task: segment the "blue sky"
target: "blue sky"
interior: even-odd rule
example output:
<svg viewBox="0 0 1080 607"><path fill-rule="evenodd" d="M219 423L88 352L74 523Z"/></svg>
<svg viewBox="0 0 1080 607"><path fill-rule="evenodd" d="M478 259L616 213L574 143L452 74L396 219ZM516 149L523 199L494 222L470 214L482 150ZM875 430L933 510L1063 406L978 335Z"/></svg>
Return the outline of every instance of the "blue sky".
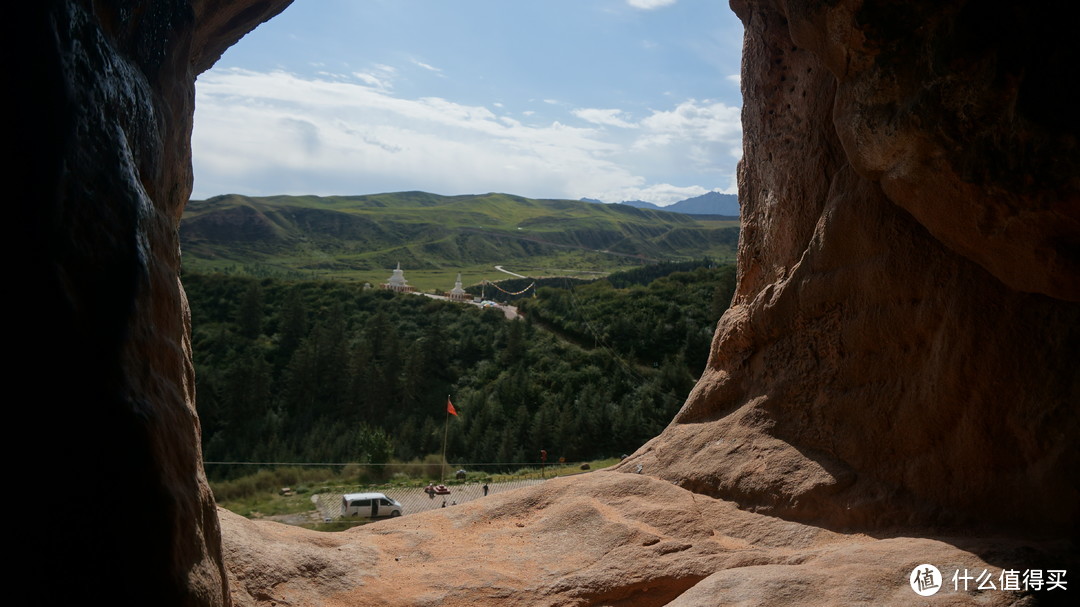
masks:
<svg viewBox="0 0 1080 607"><path fill-rule="evenodd" d="M723 0L296 0L285 12L242 39L198 79L193 137L194 199L227 193L348 195L413 190L451 195L502 192L537 198L595 198L609 202L638 199L665 205L710 191L735 192L735 168L741 153L739 72L742 26Z"/></svg>

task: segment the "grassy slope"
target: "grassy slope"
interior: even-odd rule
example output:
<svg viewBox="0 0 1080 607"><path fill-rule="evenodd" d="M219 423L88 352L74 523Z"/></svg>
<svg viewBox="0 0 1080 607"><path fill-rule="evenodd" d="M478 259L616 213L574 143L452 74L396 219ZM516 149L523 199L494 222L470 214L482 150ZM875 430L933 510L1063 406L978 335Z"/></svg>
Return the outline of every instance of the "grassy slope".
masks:
<svg viewBox="0 0 1080 607"><path fill-rule="evenodd" d="M417 191L357 196L280 196L253 198L231 194L188 204L181 230L185 267L200 271L231 269L336 278L381 283L399 261L412 284L424 290L452 287L453 275L461 271L466 284L507 277L492 267L499 263L520 274L539 275L603 272L639 264L646 260L675 260L708 256L721 260L734 258L738 222L702 221L686 215L615 205L603 205L565 200L538 200L503 194L441 196Z"/></svg>

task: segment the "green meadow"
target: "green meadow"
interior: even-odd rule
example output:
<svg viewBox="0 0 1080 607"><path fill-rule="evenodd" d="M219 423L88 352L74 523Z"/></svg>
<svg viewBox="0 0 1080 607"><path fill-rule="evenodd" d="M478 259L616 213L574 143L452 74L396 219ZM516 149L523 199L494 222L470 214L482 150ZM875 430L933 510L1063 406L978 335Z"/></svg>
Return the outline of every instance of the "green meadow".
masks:
<svg viewBox="0 0 1080 607"><path fill-rule="evenodd" d="M422 291L449 291L458 272L467 286L511 277L493 267L499 265L512 272L532 277L565 276L588 278L662 261L683 261L707 257L721 262L733 260L738 237L738 221L570 200L539 200L504 194L442 196L418 191L358 196L288 196L254 197L226 195L189 203L180 230L185 271L299 279L330 279L377 285L385 281L399 262L411 285Z"/></svg>

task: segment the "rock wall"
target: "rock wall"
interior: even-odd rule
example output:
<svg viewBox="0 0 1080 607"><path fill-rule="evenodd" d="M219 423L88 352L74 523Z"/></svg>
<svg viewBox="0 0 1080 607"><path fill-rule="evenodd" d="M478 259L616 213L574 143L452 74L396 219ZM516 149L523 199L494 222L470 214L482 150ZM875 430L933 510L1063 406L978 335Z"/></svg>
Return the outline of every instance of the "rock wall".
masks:
<svg viewBox="0 0 1080 607"><path fill-rule="evenodd" d="M9 53L13 110L9 117L14 168L7 184L14 187L9 206L15 210L12 298L14 377L19 384L18 486L32 519L46 518L48 523L20 525L17 555L31 579L41 578L34 603L70 603L78 597L98 596L112 604L218 605L229 603L215 507L203 474L190 351L188 310L179 279L178 221L191 189L190 138L196 76L242 35L289 4L288 0L227 2L172 0L58 0L20 3L5 18L5 44L16 43Z"/></svg>
<svg viewBox="0 0 1080 607"><path fill-rule="evenodd" d="M673 424L626 463L698 492L733 500L743 507L836 527L881 528L889 526L944 524L1075 535L1080 503L1077 445L1080 393L1080 156L1077 152L1076 94L1060 91L1055 79L1070 70L1068 35L1050 9L1019 3L733 0L732 5L746 26L743 72L744 155L740 169L742 216L738 287L732 307L719 323L707 370Z"/></svg>

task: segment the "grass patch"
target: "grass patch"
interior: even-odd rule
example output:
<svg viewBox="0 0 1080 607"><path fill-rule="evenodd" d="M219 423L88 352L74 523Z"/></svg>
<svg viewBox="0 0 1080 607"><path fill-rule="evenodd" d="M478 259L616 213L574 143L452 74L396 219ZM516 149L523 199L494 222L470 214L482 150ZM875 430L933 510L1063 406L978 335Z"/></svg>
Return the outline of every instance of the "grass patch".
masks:
<svg viewBox="0 0 1080 607"><path fill-rule="evenodd" d="M433 479L438 480L438 463L426 461L399 463L386 482L361 484L356 482L364 473L358 465L335 469L312 467L284 467L272 469L263 468L251 474L230 480L210 482L217 504L248 519L309 512L315 509L311 497L324 492L338 494L406 488L422 488ZM491 473L480 470L468 471L464 479L455 479L451 473L444 482L450 486L487 482L494 483L575 475L585 472L580 462L539 467L524 467L511 473ZM325 523L301 524L306 528L323 531L338 531L369 522L365 519ZM590 471L606 468L620 462L619 457L587 462ZM281 492L285 488L291 489L286 493Z"/></svg>
<svg viewBox="0 0 1080 607"><path fill-rule="evenodd" d="M618 458L607 458L607 459L588 462L589 470L581 470L582 463L558 464L542 467L532 467L522 468L511 473L501 474L493 474L488 477L488 482L508 482L518 480L551 478L575 475L590 471L603 469L617 464L621 459Z"/></svg>

